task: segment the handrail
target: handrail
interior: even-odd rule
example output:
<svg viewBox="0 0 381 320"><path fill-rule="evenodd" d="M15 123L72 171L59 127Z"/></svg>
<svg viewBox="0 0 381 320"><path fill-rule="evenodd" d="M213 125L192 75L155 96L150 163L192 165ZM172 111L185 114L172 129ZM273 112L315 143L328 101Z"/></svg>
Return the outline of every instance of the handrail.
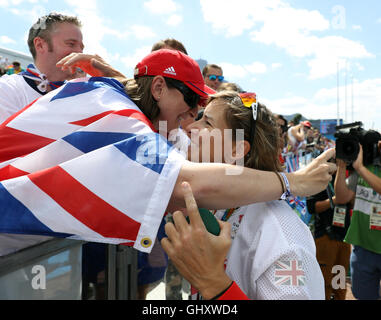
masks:
<svg viewBox="0 0 381 320"><path fill-rule="evenodd" d="M0 277L4 275L12 272L18 269L23 266L36 262L47 256L58 253L74 246L82 245L87 242L83 241L66 239L55 238L23 249L5 256L0 257Z"/></svg>

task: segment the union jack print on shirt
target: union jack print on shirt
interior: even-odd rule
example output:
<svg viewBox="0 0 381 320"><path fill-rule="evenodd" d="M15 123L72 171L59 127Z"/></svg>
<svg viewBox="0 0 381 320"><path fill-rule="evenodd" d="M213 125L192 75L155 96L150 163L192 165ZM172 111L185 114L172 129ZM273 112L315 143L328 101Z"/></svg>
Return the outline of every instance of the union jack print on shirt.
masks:
<svg viewBox="0 0 381 320"><path fill-rule="evenodd" d="M277 261L275 265L275 285L282 285L301 286L305 285L305 273L302 267L302 262L297 260L293 260L289 261Z"/></svg>

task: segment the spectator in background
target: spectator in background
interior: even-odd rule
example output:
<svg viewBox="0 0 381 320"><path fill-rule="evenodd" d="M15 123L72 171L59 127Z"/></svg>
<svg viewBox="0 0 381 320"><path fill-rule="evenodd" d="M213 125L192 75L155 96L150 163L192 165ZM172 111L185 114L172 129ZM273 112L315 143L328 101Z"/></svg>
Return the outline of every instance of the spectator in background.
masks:
<svg viewBox="0 0 381 320"><path fill-rule="evenodd" d="M338 168L335 181L335 188L336 198L338 203L346 203L354 200L354 206L350 226L344 240L353 245L353 250L350 257L352 292L355 298L362 300L380 300L381 264L381 221L380 217L381 213L381 168L380 163L371 165L364 165L363 160L363 150L360 144L360 150L356 160L352 164L354 171L346 180L346 162L342 159L337 159L337 164ZM381 147L381 139L378 144L379 151Z"/></svg>
<svg viewBox="0 0 381 320"><path fill-rule="evenodd" d="M9 75L15 74L19 74L21 72L25 71L25 70L21 68L21 66L20 62L16 61L13 62L11 67L7 69L6 73Z"/></svg>
<svg viewBox="0 0 381 320"><path fill-rule="evenodd" d="M275 116L276 122L278 126L279 138L280 145L279 150L279 158L281 162L282 165L284 165L285 160L282 155L283 153L287 153L287 139L288 123L286 119L281 115L277 114L273 115Z"/></svg>
<svg viewBox="0 0 381 320"><path fill-rule="evenodd" d="M6 75L6 69L8 65L9 61L8 63L8 58L0 56L0 76L4 75L5 73Z"/></svg>
<svg viewBox="0 0 381 320"><path fill-rule="evenodd" d="M167 39L159 41L152 46L151 52L156 51L162 49L167 49L178 50L182 52L187 55L188 55L188 53L184 45L179 41L175 39L171 38L167 38Z"/></svg>
<svg viewBox="0 0 381 320"><path fill-rule="evenodd" d="M300 149L305 149L306 145L306 135L307 131L311 128L311 123L308 121L304 122L302 122L295 126L293 126L289 127L287 134L289 147L290 151L296 154Z"/></svg>
<svg viewBox="0 0 381 320"><path fill-rule="evenodd" d="M307 198L307 204L308 212L314 215L314 235L316 247L316 256L323 274L325 285L325 292L326 300L345 300L346 294L346 288L340 289L336 289L332 287L332 279L334 275L332 272L334 266L339 265L345 267L345 274L348 274L351 249L351 246L343 241L350 223L350 214L351 204L340 205L337 203L336 196L332 196L332 206L326 189L315 195ZM333 195L333 187L329 183L329 187Z"/></svg>
<svg viewBox="0 0 381 320"><path fill-rule="evenodd" d="M206 85L216 91L218 91L218 90L224 79L223 75L223 71L221 67L215 64L209 64L204 67L202 73Z"/></svg>
<svg viewBox="0 0 381 320"><path fill-rule="evenodd" d="M13 114L43 95L52 90L60 86L64 81L75 77L70 70L63 71L55 66L59 60L73 52L82 52L84 46L82 40L81 23L76 17L68 16L56 13L51 13L40 18L29 30L28 43L29 48L34 60L34 64L29 65L26 72L5 76L0 79L0 124Z"/></svg>
<svg viewBox="0 0 381 320"><path fill-rule="evenodd" d="M288 126L288 122L282 115L276 114L275 116L277 124L279 125L278 129L281 141L281 144L282 152L285 147L286 147L287 137Z"/></svg>

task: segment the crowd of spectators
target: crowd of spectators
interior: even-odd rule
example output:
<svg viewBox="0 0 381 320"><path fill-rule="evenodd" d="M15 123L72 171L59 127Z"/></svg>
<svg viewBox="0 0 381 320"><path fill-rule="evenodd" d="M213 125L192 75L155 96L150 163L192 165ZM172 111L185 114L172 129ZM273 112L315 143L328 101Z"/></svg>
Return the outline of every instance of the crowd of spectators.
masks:
<svg viewBox="0 0 381 320"><path fill-rule="evenodd" d="M0 56L0 76L2 76L5 74L11 75L13 74L17 74L21 72L26 71L21 67L21 63L17 61L13 61L10 65L8 58Z"/></svg>

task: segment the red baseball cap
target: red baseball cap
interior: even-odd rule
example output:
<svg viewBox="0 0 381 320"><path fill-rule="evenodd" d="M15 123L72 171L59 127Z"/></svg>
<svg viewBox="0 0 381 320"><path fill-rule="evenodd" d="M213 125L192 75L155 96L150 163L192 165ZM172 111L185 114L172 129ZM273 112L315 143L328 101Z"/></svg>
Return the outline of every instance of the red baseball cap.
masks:
<svg viewBox="0 0 381 320"><path fill-rule="evenodd" d="M143 76L155 76L160 75L164 77L172 78L182 82L198 95L205 99L211 94L217 93L212 89L205 85L203 77L197 62L187 55L177 50L163 49L152 52L136 65L134 74L135 78Z"/></svg>
<svg viewBox="0 0 381 320"><path fill-rule="evenodd" d="M303 125L306 127L311 128L312 126L310 122L309 121L305 121L304 123L303 121Z"/></svg>

